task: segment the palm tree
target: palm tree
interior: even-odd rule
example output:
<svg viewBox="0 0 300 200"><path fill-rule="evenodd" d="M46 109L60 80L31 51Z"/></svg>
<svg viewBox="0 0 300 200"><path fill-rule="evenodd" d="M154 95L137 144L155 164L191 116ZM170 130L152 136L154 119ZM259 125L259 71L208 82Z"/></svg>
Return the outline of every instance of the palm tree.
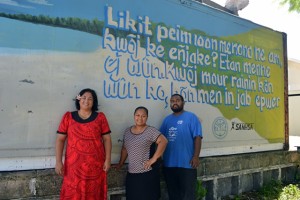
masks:
<svg viewBox="0 0 300 200"><path fill-rule="evenodd" d="M300 13L300 0L280 0L280 4L282 5L289 4L289 10L290 12L295 11L299 13Z"/></svg>

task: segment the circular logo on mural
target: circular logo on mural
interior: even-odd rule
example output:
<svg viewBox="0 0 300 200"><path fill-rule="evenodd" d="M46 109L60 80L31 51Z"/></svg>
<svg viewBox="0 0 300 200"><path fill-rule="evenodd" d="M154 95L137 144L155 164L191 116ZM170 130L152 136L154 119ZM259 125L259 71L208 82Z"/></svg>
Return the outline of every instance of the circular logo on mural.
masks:
<svg viewBox="0 0 300 200"><path fill-rule="evenodd" d="M215 137L219 139L222 139L227 135L228 131L228 127L227 122L223 117L219 117L215 119L212 125L212 130Z"/></svg>

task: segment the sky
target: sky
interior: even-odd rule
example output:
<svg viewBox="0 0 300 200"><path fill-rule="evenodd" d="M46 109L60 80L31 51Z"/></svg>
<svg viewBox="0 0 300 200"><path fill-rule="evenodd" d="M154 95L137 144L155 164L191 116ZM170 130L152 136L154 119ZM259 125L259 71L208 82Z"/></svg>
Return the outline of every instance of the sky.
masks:
<svg viewBox="0 0 300 200"><path fill-rule="evenodd" d="M134 2L134 6L127 1L121 0L88 0L86 3L81 0L0 0L0 12L15 14L29 14L37 16L41 14L52 17L77 17L91 20L96 18L100 20L104 18L104 12L103 3L112 7L113 9L112 13L117 20L117 13L130 10L130 17L137 16L149 16L151 22L157 22L155 23L163 22L170 26L182 25L187 29L194 29L201 26L201 30L212 36L224 37L225 36L246 32L257 27L257 25L252 23L248 23L244 26L232 26L232 23L228 18L228 14L223 12L213 13L210 18L206 18L208 10L212 10L206 7L200 6L196 7L199 3L194 3L185 7L177 0L165 0L137 1L133 0L130 2ZM216 31L216 26L210 25L217 22L219 31ZM177 14L182 12L186 13L183 15L177 15ZM191 18L195 18L197 15L197 20L191 20ZM187 10L189 12L185 12L183 9ZM175 12L177 16L173 17ZM190 6L194 6L192 10ZM219 20L223 20L221 24ZM229 30L228 26L232 27Z"/></svg>
<svg viewBox="0 0 300 200"><path fill-rule="evenodd" d="M300 18L300 13L294 12L288 12L288 6L284 6L280 5L279 0L249 0L249 5L245 8L239 12L239 16L243 18L247 19L253 22L270 28L277 31L284 32L287 34L287 39L288 59L300 61L300 30L299 26ZM225 5L226 0L211 0L223 6Z"/></svg>
<svg viewBox="0 0 300 200"><path fill-rule="evenodd" d="M291 59L300 61L300 28L298 27L300 20L300 13L293 12L291 13L288 12L288 6L281 6L278 0L249 0L250 2L248 6L241 11L239 11L239 16L253 22L270 28L274 30L287 33L288 58ZM82 0L0 0L0 12L7 12L16 11L20 13L29 13L37 15L43 13L43 14L52 13L55 9L55 16L73 16L75 12L77 17L88 18L95 18L95 16L102 16L102 10L100 10L99 0L89 0L84 4L82 4ZM142 5L146 3L138 0L135 6L141 9L145 9L145 15L146 11L150 9L148 6ZM157 15L162 13L167 16L167 12L174 9L170 7L167 11L163 5L161 8L157 8ZM115 0L108 1L115 6L125 7L128 6L121 3L124 1ZM223 6L225 5L226 0L211 0ZM180 24L179 20L187 21L183 16L175 20ZM99 5L99 9L89 9L93 7L97 8ZM69 6L71 1L73 6ZM160 0L152 0L156 2ZM172 4L168 4L168 6L172 6Z"/></svg>

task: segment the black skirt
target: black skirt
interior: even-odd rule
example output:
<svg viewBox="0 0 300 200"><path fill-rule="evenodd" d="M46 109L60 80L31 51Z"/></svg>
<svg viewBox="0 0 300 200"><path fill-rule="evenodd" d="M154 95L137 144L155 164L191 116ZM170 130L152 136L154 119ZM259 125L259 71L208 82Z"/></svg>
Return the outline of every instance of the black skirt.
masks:
<svg viewBox="0 0 300 200"><path fill-rule="evenodd" d="M158 200L160 197L160 175L158 167L151 170L151 171L143 173L129 173L128 171L126 178L126 200Z"/></svg>

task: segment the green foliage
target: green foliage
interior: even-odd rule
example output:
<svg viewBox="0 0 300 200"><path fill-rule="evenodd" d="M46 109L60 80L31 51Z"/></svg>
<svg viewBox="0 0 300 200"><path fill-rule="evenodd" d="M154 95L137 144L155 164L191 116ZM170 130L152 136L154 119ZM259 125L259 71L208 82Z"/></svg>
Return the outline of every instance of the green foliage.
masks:
<svg viewBox="0 0 300 200"><path fill-rule="evenodd" d="M300 198L300 192L299 185L297 184L293 184L285 185L280 181L272 181L272 182L264 186L263 187L259 192L260 198L258 199L269 200L299 200Z"/></svg>
<svg viewBox="0 0 300 200"><path fill-rule="evenodd" d="M206 195L207 191L202 185L202 181L200 180L197 181L196 190L196 199L198 200L202 200Z"/></svg>
<svg viewBox="0 0 300 200"><path fill-rule="evenodd" d="M234 197L234 200L298 200L300 199L300 195L299 182L298 183L286 185L282 183L283 182L276 180L274 180L269 183L265 185L257 192L248 192L238 195ZM221 199L223 200L228 200L233 198L226 197Z"/></svg>
<svg viewBox="0 0 300 200"><path fill-rule="evenodd" d="M281 191L283 187L283 185L281 181L277 180L274 180L272 181L268 184L264 185L259 191L259 195L263 197L266 197L269 199L277 199L278 195ZM262 198L264 199L266 198Z"/></svg>
<svg viewBox="0 0 300 200"><path fill-rule="evenodd" d="M289 4L289 10L290 12L295 11L299 13L300 13L300 0L280 0L280 4L282 5Z"/></svg>
<svg viewBox="0 0 300 200"><path fill-rule="evenodd" d="M297 185L290 184L288 185L282 189L282 192L281 192L279 197L278 200L299 200L300 198L300 190Z"/></svg>
<svg viewBox="0 0 300 200"><path fill-rule="evenodd" d="M37 24L42 24L46 25L51 26L66 28L77 30L93 34L102 36L102 32L104 24L104 22L100 21L97 19L92 20L92 21L75 17L68 17L64 18L54 17L45 16L43 15L35 16L27 14L14 14L0 13L0 17L4 17L17 20L29 22Z"/></svg>

